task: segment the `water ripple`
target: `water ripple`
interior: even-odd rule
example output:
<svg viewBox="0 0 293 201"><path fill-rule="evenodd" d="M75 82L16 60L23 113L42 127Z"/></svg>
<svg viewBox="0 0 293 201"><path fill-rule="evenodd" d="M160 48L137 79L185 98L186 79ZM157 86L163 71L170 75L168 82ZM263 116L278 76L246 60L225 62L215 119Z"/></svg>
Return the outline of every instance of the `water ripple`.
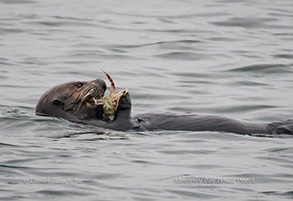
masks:
<svg viewBox="0 0 293 201"><path fill-rule="evenodd" d="M291 65L277 64L256 64L252 65L235 68L228 71L235 72L254 72L271 73L288 73L292 72L292 67Z"/></svg>
<svg viewBox="0 0 293 201"><path fill-rule="evenodd" d="M27 0L0 0L0 3L7 4L30 4L37 3L35 1Z"/></svg>

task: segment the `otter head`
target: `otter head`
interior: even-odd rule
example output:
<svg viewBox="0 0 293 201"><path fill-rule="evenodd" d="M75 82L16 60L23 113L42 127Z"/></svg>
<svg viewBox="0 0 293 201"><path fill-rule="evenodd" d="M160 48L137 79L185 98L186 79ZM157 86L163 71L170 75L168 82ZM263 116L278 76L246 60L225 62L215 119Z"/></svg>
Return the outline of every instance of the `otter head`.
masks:
<svg viewBox="0 0 293 201"><path fill-rule="evenodd" d="M81 119L88 119L95 118L102 119L103 115L103 111L102 107L94 104L94 99L99 99L103 97L106 90L106 86L105 82L101 79L96 79L96 80L85 82L76 81L62 84L54 87L46 92L40 99L36 107L36 114L63 118L68 119L76 118Z"/></svg>

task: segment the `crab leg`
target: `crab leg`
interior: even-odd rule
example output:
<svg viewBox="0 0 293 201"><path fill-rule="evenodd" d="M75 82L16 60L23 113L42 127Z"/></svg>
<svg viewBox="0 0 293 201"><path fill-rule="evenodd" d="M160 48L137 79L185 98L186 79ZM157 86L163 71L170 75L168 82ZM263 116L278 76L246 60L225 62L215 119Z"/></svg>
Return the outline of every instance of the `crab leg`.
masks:
<svg viewBox="0 0 293 201"><path fill-rule="evenodd" d="M97 99L93 98L95 99L93 99L96 105L103 105L104 103L104 96L103 98Z"/></svg>
<svg viewBox="0 0 293 201"><path fill-rule="evenodd" d="M116 94L113 95L112 98L113 101L117 101L119 99L123 96L127 94L128 90L127 92L127 89L125 89L121 91Z"/></svg>
<svg viewBox="0 0 293 201"><path fill-rule="evenodd" d="M125 89L121 91L116 94L114 94L110 97L112 102L117 102L117 104L116 109L117 109L120 98L128 93L128 91L129 90ZM95 103L95 104L100 105L104 103L105 97L98 99L94 99Z"/></svg>

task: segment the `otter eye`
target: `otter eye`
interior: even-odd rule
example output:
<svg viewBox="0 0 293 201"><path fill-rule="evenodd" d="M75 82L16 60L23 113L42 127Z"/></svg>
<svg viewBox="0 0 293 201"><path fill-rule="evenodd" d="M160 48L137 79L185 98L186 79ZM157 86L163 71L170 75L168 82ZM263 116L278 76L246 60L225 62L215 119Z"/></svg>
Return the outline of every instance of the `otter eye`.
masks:
<svg viewBox="0 0 293 201"><path fill-rule="evenodd" d="M81 82L76 82L78 83L74 83L74 86L78 88L81 88L84 84Z"/></svg>
<svg viewBox="0 0 293 201"><path fill-rule="evenodd" d="M52 103L57 106L62 108L63 110L64 108L64 103L62 103L59 99L58 101L57 99L52 102Z"/></svg>

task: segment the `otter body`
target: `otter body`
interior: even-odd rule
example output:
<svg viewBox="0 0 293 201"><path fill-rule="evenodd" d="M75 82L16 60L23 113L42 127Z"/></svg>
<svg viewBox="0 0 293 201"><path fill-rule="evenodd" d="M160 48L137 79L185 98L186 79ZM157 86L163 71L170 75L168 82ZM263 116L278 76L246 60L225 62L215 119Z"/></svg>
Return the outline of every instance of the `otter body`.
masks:
<svg viewBox="0 0 293 201"><path fill-rule="evenodd" d="M97 79L89 82L71 82L59 85L47 91L40 99L36 107L36 113L39 115L43 115L67 119L67 120L71 121L95 126L103 128L121 131L144 131L167 130L196 131L209 131L226 132L245 135L258 134L293 134L293 120L289 120L282 122L276 122L264 124L256 124L239 121L224 117L214 116L190 115L160 114L144 114L131 117L131 101L129 93L120 98L119 104L115 114L115 118L113 122L108 122L103 120L103 107L92 104L90 101L93 97L98 98L103 97L106 89L106 83L101 79Z"/></svg>

